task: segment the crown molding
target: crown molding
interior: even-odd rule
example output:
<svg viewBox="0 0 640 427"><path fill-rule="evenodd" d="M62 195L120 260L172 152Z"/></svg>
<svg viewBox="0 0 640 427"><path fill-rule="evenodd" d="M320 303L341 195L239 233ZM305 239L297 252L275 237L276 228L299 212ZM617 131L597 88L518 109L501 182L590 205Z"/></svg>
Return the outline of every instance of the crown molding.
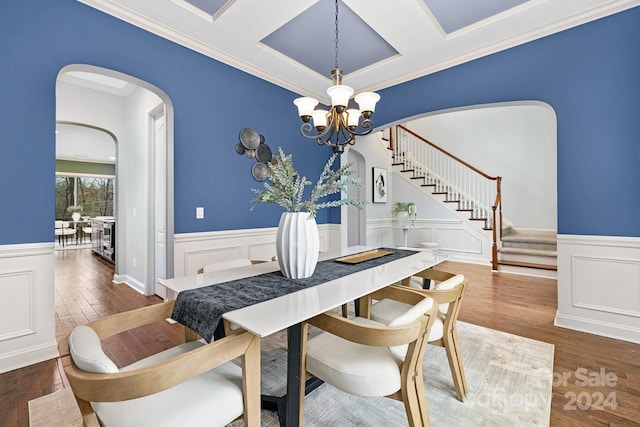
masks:
<svg viewBox="0 0 640 427"><path fill-rule="evenodd" d="M571 17L500 41L433 64L429 66L412 70L412 72L400 75L394 78L386 79L384 87L369 87L362 90L377 91L443 70L521 45L575 27L636 7L640 4L640 0L617 0Z"/></svg>
<svg viewBox="0 0 640 427"><path fill-rule="evenodd" d="M560 21L473 50L421 68L415 68L410 72L399 75L366 85L361 90L377 91L474 60L486 56L596 20L633 8L640 5L640 0L614 0L606 3ZM254 64L209 45L147 17L143 16L132 10L107 0L77 0L84 4L161 37L252 75L298 94L309 93L313 89L294 83L289 79L283 78ZM296 63L287 61L292 67L296 68Z"/></svg>

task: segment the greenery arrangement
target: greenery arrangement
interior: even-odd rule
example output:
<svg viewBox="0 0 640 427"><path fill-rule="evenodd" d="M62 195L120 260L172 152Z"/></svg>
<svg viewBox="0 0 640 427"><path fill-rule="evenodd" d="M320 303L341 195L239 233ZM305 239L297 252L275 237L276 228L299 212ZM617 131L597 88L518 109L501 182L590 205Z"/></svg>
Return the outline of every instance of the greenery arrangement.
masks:
<svg viewBox="0 0 640 427"><path fill-rule="evenodd" d="M392 211L392 215L395 216L399 213L402 212L408 212L406 213L411 214L416 211L415 210L415 203L413 202L397 202L393 204Z"/></svg>
<svg viewBox="0 0 640 427"><path fill-rule="evenodd" d="M67 211L71 213L82 213L84 207L76 205L72 205L68 207L67 206Z"/></svg>
<svg viewBox="0 0 640 427"><path fill-rule="evenodd" d="M252 189L258 196L252 202L251 211L260 203L277 204L289 212L296 212L305 211L310 213L311 217L315 217L318 209L346 205L351 205L361 209L368 202L347 197L335 200L319 201L326 197L346 190L348 185L362 186L360 179L352 177L351 162L333 171L333 165L338 155L334 154L328 160L317 182L313 188L308 199L303 200L305 187L312 184L305 176L300 176L293 166L292 155L286 155L279 147L279 157L269 165L269 171L268 182L264 183L264 189Z"/></svg>

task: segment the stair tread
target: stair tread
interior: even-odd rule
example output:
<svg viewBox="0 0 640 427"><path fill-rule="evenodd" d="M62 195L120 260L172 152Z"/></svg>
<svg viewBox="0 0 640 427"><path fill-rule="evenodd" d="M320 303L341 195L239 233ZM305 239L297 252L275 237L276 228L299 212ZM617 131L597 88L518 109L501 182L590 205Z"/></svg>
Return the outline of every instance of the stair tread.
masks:
<svg viewBox="0 0 640 427"><path fill-rule="evenodd" d="M553 265L542 264L532 263L513 261L507 261L499 260L497 265L503 265L520 267L535 268L540 269L557 271L557 266Z"/></svg>
<svg viewBox="0 0 640 427"><path fill-rule="evenodd" d="M557 257L557 250L532 249L528 248L510 247L505 247L503 246L500 250L501 253L510 254L534 255L539 256L544 256Z"/></svg>
<svg viewBox="0 0 640 427"><path fill-rule="evenodd" d="M502 239L505 242L532 243L557 244L557 234L555 231L537 230L513 230L513 229L503 234Z"/></svg>

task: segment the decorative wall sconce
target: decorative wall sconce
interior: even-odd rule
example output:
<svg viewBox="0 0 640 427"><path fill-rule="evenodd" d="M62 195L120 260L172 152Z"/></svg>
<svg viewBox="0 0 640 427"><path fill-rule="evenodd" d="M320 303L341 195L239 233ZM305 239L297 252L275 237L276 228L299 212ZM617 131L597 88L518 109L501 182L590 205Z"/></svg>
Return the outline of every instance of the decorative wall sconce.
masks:
<svg viewBox="0 0 640 427"><path fill-rule="evenodd" d="M240 155L247 154L248 158L252 159L255 158L256 162L252 167L252 176L257 181L264 181L268 175L268 164L273 160L273 154L271 149L265 142L265 137L254 130L250 128L245 128L241 130L239 138L240 142L236 146L236 152Z"/></svg>

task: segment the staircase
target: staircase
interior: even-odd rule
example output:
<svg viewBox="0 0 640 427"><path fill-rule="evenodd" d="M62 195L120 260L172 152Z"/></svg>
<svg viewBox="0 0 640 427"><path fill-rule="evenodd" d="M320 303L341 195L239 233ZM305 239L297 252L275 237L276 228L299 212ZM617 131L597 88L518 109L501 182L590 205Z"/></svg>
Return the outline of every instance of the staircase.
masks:
<svg viewBox="0 0 640 427"><path fill-rule="evenodd" d="M406 128L400 125L390 129L388 138L393 167L417 186L448 206L460 216L476 224L481 231L487 233L492 241L492 257L491 261L493 270L555 277L557 269L557 234L553 231L516 229L502 219L501 186L501 177L492 177L444 150Z"/></svg>
<svg viewBox="0 0 640 427"><path fill-rule="evenodd" d="M557 235L554 231L544 230L528 230L509 228L503 231L502 240L502 246L499 251L499 257L498 261L499 271L530 274L547 277L557 277Z"/></svg>

